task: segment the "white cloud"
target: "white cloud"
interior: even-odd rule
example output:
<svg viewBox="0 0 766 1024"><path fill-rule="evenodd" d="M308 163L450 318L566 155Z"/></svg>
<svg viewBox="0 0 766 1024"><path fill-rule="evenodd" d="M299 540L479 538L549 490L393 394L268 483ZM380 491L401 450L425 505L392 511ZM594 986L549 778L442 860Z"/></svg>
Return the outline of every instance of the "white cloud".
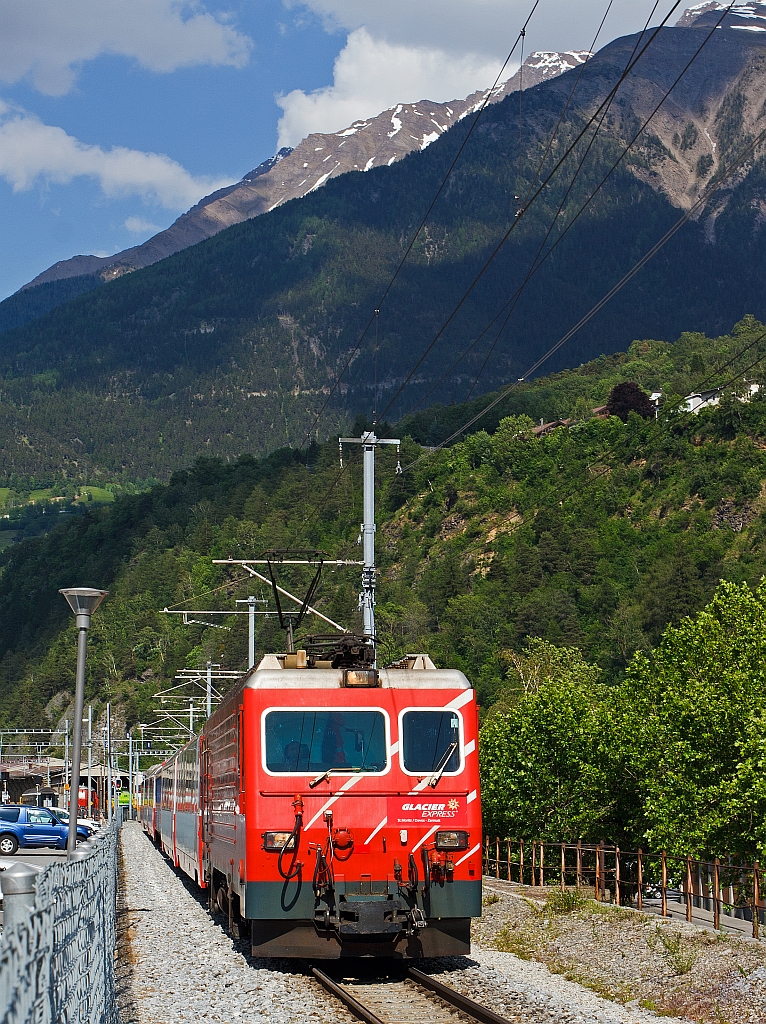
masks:
<svg viewBox="0 0 766 1024"><path fill-rule="evenodd" d="M100 146L84 144L59 127L47 125L34 115L0 101L0 176L7 180L16 192L28 190L38 183L68 184L76 177L83 176L95 179L107 197L137 196L171 210L185 210L211 191L233 182L233 178L194 177L179 164L165 155L119 147L104 150Z"/></svg>
<svg viewBox="0 0 766 1024"><path fill-rule="evenodd" d="M161 230L160 226L154 224L146 219L136 216L129 216L124 223L124 227L130 232L136 234L154 234Z"/></svg>
<svg viewBox="0 0 766 1024"><path fill-rule="evenodd" d="M438 50L397 45L373 39L365 28L352 31L334 64L334 84L309 93L297 89L276 99L284 113L279 123L279 146L294 146L304 137L314 131L331 132L345 127L358 118L374 115L396 103L424 99L439 101L460 98L493 81L498 69L496 65L474 54L457 57Z"/></svg>
<svg viewBox="0 0 766 1024"><path fill-rule="evenodd" d="M133 59L151 71L163 73L194 65L230 65L241 67L247 63L253 42L233 27L226 18L207 13L198 0L3 0L0 4L0 80L9 84L29 76L36 89L50 95L63 95L71 89L81 64L106 52Z"/></svg>
<svg viewBox="0 0 766 1024"><path fill-rule="evenodd" d="M297 89L276 99L284 114L279 123L279 146L294 145L311 132L331 132L351 124L355 119L372 116L397 103L428 99L439 101L461 98L493 83L531 7L530 0L438 0L339 0L283 0L288 8L308 8L323 18L327 31L347 30L346 44L335 61L333 83L309 93ZM566 0L565 4L543 0L528 29L525 44L526 54L535 49L565 50L589 48L605 11L605 0ZM621 34L642 29L654 0L616 0L598 45ZM507 78L517 69L519 52L508 67Z"/></svg>
<svg viewBox="0 0 766 1024"><path fill-rule="evenodd" d="M308 8L323 18L327 28L351 31L365 26L373 38L395 44L462 54L475 53L503 60L532 7L531 0L388 0L292 0L283 0L288 8ZM583 49L589 45L604 14L607 0L542 0L527 29L526 49ZM617 36L642 29L655 0L615 0L606 25L602 43ZM664 14L664 9L655 19L656 24Z"/></svg>

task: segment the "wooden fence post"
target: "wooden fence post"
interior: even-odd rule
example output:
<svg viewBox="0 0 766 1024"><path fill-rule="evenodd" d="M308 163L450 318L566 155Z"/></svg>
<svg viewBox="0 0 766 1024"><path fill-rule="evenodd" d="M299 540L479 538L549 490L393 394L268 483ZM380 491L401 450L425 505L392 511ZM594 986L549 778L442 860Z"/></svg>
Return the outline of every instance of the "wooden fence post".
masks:
<svg viewBox="0 0 766 1024"><path fill-rule="evenodd" d="M539 848L539 883L542 888L545 884L544 877L544 843L540 841Z"/></svg>
<svg viewBox="0 0 766 1024"><path fill-rule="evenodd" d="M643 853L640 847L637 852L637 909L641 912L643 904Z"/></svg>
<svg viewBox="0 0 766 1024"><path fill-rule="evenodd" d="M511 872L511 842L509 838L506 843L507 861L507 881L510 882L512 881Z"/></svg>
<svg viewBox="0 0 766 1024"><path fill-rule="evenodd" d="M531 867L532 887L536 886L536 860L537 844L534 840L532 844L531 861Z"/></svg>
<svg viewBox="0 0 766 1024"><path fill-rule="evenodd" d="M560 882L561 892L565 891L566 886L565 881L565 844L561 842L561 875Z"/></svg>
<svg viewBox="0 0 766 1024"><path fill-rule="evenodd" d="M483 872L484 876L489 874L489 836L485 836L484 864Z"/></svg>
<svg viewBox="0 0 766 1024"><path fill-rule="evenodd" d="M601 865L600 852L600 847L596 847L595 854L595 880L594 884L595 892L595 900L600 902L601 898L601 874L600 869Z"/></svg>
<svg viewBox="0 0 766 1024"><path fill-rule="evenodd" d="M519 843L519 881L520 885L524 885L524 842L522 838Z"/></svg>
<svg viewBox="0 0 766 1024"><path fill-rule="evenodd" d="M496 870L495 875L498 880L500 877L500 841L499 837L496 837Z"/></svg>
<svg viewBox="0 0 766 1024"><path fill-rule="evenodd" d="M606 869L605 846L604 840L601 840L599 846L598 855L600 862L601 895L601 899L605 901L606 895Z"/></svg>
<svg viewBox="0 0 766 1024"><path fill-rule="evenodd" d="M621 905L621 891L620 884L621 880L620 867L620 851L619 847L615 847L615 902L617 906Z"/></svg>
<svg viewBox="0 0 766 1024"><path fill-rule="evenodd" d="M686 918L687 922L691 923L693 919L692 875L692 859L690 855L687 855L685 887L686 891Z"/></svg>
<svg viewBox="0 0 766 1024"><path fill-rule="evenodd" d="M752 935L754 939L759 939L759 905L760 901L759 896L759 865L757 861L753 863L753 884L752 907Z"/></svg>
<svg viewBox="0 0 766 1024"><path fill-rule="evenodd" d="M713 893L714 901L713 905L714 929L719 931L720 927L720 904L721 900L720 883L720 860L716 857L714 861L713 882Z"/></svg>
<svg viewBox="0 0 766 1024"><path fill-rule="evenodd" d="M578 889L582 886L582 841L578 838L576 857L576 885Z"/></svg>
<svg viewBox="0 0 766 1024"><path fill-rule="evenodd" d="M664 849L661 854L661 886L662 908L662 917L668 917L667 906L667 855Z"/></svg>

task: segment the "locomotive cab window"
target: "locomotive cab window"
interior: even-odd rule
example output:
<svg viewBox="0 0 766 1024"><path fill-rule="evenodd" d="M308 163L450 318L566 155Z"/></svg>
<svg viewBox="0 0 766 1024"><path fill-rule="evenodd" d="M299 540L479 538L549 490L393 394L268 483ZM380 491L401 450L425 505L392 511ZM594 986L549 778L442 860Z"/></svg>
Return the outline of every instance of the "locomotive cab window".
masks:
<svg viewBox="0 0 766 1024"><path fill-rule="evenodd" d="M459 772L461 765L461 720L456 711L440 709L436 710L408 710L401 715L402 762L405 772L412 774L424 774L437 772L448 775Z"/></svg>
<svg viewBox="0 0 766 1024"><path fill-rule="evenodd" d="M344 770L377 773L385 771L387 766L386 720L382 711L333 709L317 710L271 710L264 714L264 748L266 769L271 772L304 774L332 769L342 774Z"/></svg>

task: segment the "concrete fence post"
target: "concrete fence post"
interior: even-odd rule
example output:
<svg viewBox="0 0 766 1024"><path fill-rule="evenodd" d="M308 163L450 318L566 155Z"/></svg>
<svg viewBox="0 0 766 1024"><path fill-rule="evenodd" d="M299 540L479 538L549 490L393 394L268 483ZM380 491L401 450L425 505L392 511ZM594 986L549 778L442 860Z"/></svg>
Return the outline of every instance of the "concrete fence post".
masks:
<svg viewBox="0 0 766 1024"><path fill-rule="evenodd" d="M3 927L5 931L9 930L19 924L28 924L35 907L36 880L40 870L33 866L18 862L0 874L0 884L3 896Z"/></svg>

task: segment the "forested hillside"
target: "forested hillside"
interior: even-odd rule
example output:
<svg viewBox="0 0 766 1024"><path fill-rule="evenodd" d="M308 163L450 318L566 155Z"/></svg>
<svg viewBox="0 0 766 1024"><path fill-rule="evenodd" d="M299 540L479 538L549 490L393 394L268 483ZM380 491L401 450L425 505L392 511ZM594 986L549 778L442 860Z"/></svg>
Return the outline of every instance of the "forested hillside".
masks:
<svg viewBox="0 0 766 1024"><path fill-rule="evenodd" d="M439 664L463 668L478 690L485 720L482 743L488 824L509 834L553 838L606 835L628 843L647 837L670 848L752 851L766 840L752 815L762 800L757 766L763 742L761 654L766 634L766 596L753 596L766 570L766 398L741 399L764 351L764 326L748 316L726 337L685 334L674 344L638 341L626 352L538 382L499 406L489 430L480 430L434 454L404 436L399 476L393 448L378 452L378 625L380 662L423 649ZM26 540L0 555L0 722L29 727L57 719L71 701L76 653L74 622L57 590L67 585L93 585L110 590L90 629L87 699L98 708L108 699L126 727L153 720L151 695L180 669L214 661L238 669L246 662L246 620L224 616L216 629L163 614L165 607L230 610L255 587L238 569L213 565L213 558L248 558L275 547L317 547L335 558L356 558L362 498L359 449L348 445L339 468L337 441L305 450L283 449L264 459L202 460L146 493L120 496L109 506L86 507L43 538ZM660 418L594 418L589 411L628 379L666 393ZM326 570L315 604L350 629L359 629L357 569ZM719 408L681 414L676 395L729 381ZM573 420L540 437L522 407L537 412L545 406ZM257 651L283 648L285 639L274 618L260 619ZM722 578L731 585L695 626L687 621L712 599ZM298 592L308 579L285 568L281 579ZM327 628L309 620L300 633ZM471 409L455 407L449 417L467 416Z"/></svg>
<svg viewBox="0 0 766 1024"><path fill-rule="evenodd" d="M32 323L0 335L0 473L102 480L163 478L203 453L229 460L300 441L347 361L424 212L470 127L468 118L425 149L394 166L332 180L323 189L74 300ZM665 29L621 88L594 142L587 132L560 171L520 218L517 199L558 162L617 80L637 45L634 36L611 43L583 67L525 92L522 112L514 96L486 110L363 346L318 426L324 438L355 414L388 404L467 286L506 232L515 224L506 245L386 416L394 421L420 400L461 401L518 377L573 325L674 224L713 174L735 154L737 139L754 139L761 129L765 42L756 32L715 31L700 59L684 76L664 108L576 222L574 217L596 190L637 130L707 38L708 29ZM546 372L626 348L636 336L671 339L687 328L718 334L749 310L763 317L762 164L759 158L715 196L704 216L693 218L619 295L552 358ZM552 223L551 243L573 222L565 240L531 279L499 339L498 325L483 333L522 283ZM719 139L711 165L707 137ZM548 149L552 131L566 109L556 140Z"/></svg>

